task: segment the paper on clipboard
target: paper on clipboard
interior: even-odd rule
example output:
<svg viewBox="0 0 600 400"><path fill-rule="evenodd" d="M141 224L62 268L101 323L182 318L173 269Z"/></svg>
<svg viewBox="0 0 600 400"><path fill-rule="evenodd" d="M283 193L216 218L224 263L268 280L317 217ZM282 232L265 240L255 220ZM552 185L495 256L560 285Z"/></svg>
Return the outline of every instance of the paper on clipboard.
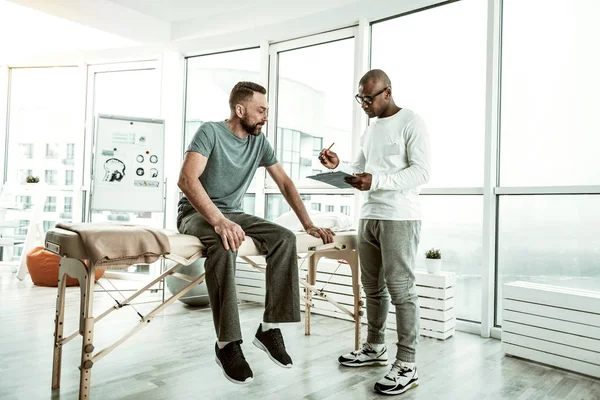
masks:
<svg viewBox="0 0 600 400"><path fill-rule="evenodd" d="M344 181L344 177L350 177L354 176L341 171L337 171L335 172L327 172L315 175L307 176L308 178L323 182L330 185L334 186L338 188L352 188L352 186Z"/></svg>

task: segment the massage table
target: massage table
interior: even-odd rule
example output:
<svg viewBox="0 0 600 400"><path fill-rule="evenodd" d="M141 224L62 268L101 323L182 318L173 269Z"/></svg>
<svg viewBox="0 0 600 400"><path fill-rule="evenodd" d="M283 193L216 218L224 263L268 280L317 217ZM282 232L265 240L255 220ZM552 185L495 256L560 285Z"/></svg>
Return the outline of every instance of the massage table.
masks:
<svg viewBox="0 0 600 400"><path fill-rule="evenodd" d="M205 246L194 236L181 234L171 230L162 230L169 240L171 252L161 257L175 261L175 265L165 271L132 295L95 317L93 315L93 305L95 266L90 260L83 242L78 233L60 228L52 228L46 234L45 249L61 256L56 307L53 356L52 389L60 388L62 349L64 345L79 335L83 337L81 356L79 399L89 399L92 366L152 321L154 317L204 280L204 274L198 277L187 276L176 271L183 265L188 265L205 255ZM322 240L304 233L296 233L298 254L305 254L308 261L306 280L300 277L300 284L306 288L302 300L305 304L305 334L310 336L311 297L316 295L321 297L354 319L355 327L355 349L359 348L361 340L360 321L362 314L362 307L356 232L336 232L334 243L323 244ZM94 344L95 324L112 312L127 306L136 298L153 287L168 275L172 275L189 282L184 288L167 299L163 299L157 307L139 319L139 323L132 329L111 345L94 354ZM315 287L318 262L322 257L345 261L351 269L354 302L352 312L328 296L325 292ZM78 279L80 286L80 308L79 329L68 336L64 336L64 316L66 280L65 274ZM264 273L266 267L254 261L255 257L262 255L248 236L238 251L238 257Z"/></svg>

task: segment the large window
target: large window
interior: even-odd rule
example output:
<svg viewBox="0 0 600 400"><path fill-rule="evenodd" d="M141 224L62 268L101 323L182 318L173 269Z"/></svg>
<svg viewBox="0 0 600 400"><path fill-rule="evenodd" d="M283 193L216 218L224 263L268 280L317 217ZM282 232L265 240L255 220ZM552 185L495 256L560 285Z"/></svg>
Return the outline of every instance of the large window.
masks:
<svg viewBox="0 0 600 400"><path fill-rule="evenodd" d="M589 290L600 291L600 195L534 195L532 196L501 196L498 247L498 316L497 323L501 325L501 313L502 285L508 282L520 280Z"/></svg>
<svg viewBox="0 0 600 400"><path fill-rule="evenodd" d="M423 117L430 131L432 151L432 174L428 187L483 187L485 121L486 1L476 0L463 0L457 2L374 24L372 28L372 68L381 68L390 76L394 99L399 106L410 109Z"/></svg>
<svg viewBox="0 0 600 400"><path fill-rule="evenodd" d="M505 0L503 11L501 157L500 182L502 186L598 185L600 168L598 153L600 145L598 110L600 106L600 98L597 94L600 90L600 58L594 49L598 47L600 8L600 3L592 0L561 1L527 0ZM535 30L531 25L535 19ZM560 29L556 28L560 20Z"/></svg>
<svg viewBox="0 0 600 400"><path fill-rule="evenodd" d="M61 67L59 68L14 68L10 70L10 91L8 115L7 172L7 183L20 185L26 183L26 177L30 175L39 178L39 185L46 183L51 186L44 189L44 196L35 204L37 196L32 196L24 184L15 191L15 200L22 201L23 210L11 210L6 218L22 221L23 227L14 230L16 236L24 235L34 207L47 208L45 228L56 221L70 221L61 216L56 204L61 203L64 196L73 197L73 187L68 188L62 187L65 166L60 158L65 158L67 143L83 146L83 84L78 67ZM19 257L22 252L22 246L18 246L12 256ZM54 200L45 205L46 197Z"/></svg>
<svg viewBox="0 0 600 400"><path fill-rule="evenodd" d="M473 193L483 193L486 81L486 41L487 1L463 0L373 24L372 29L371 67L384 70L391 79L394 99L399 106L408 108L423 117L429 129L432 151L432 168L426 196L420 195L424 214L417 264L417 268L425 268L424 252L432 246L442 251L443 270L455 272L457 276L455 312L459 319L480 322L482 317L483 217L483 196Z"/></svg>
<svg viewBox="0 0 600 400"><path fill-rule="evenodd" d="M421 195L421 199L423 210L427 217L422 223L420 242L417 258L417 268L426 270L424 253L431 248L440 249L442 254L442 270L457 273L457 281L455 293L455 312L457 318L477 322L481 322L482 253L483 197L477 195L463 196Z"/></svg>
<svg viewBox="0 0 600 400"><path fill-rule="evenodd" d="M594 51L600 31L597 21L600 16L600 3L589 0L568 1L504 0L503 5L500 148L499 195L496 324L502 325L502 291L504 283L518 280L600 291L600 230L600 193L597 188L600 162L597 156L600 140L597 134L600 124L596 115L600 102L596 93L600 90L600 60ZM531 29L531 21L535 19L535 29ZM560 29L556 29L556 21L560 21Z"/></svg>
<svg viewBox="0 0 600 400"><path fill-rule="evenodd" d="M300 182L307 176L324 170L317 157L319 150L335 142L334 149L342 159L350 160L352 145L352 121L354 77L354 38L348 38L327 43L277 52L278 59L276 127L276 152L278 159L289 176L296 182ZM309 185L315 182L305 182Z"/></svg>

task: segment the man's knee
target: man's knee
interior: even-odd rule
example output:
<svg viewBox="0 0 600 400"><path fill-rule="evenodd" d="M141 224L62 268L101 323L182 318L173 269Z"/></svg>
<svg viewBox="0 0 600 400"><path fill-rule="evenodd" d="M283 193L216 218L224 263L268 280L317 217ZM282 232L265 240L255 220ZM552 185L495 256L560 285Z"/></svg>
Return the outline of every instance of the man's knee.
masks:
<svg viewBox="0 0 600 400"><path fill-rule="evenodd" d="M388 292L386 286L382 286L377 282L373 282L365 280L362 280L362 286L364 291L367 296L372 297L388 297Z"/></svg>
<svg viewBox="0 0 600 400"><path fill-rule="evenodd" d="M408 303L412 303L416 301L417 297L416 288L413 280L406 280L390 285L388 282L388 288L390 293L391 299L392 304L397 305Z"/></svg>
<svg viewBox="0 0 600 400"><path fill-rule="evenodd" d="M274 243L278 243L284 246L294 246L295 250L296 242L296 235L290 230L282 226L274 224L272 230L272 239L271 239Z"/></svg>

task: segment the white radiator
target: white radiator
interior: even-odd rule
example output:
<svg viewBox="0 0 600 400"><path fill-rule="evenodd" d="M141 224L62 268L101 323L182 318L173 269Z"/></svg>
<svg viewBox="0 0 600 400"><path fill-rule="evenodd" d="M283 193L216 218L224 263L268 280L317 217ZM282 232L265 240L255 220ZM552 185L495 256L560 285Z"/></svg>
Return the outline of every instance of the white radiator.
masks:
<svg viewBox="0 0 600 400"><path fill-rule="evenodd" d="M503 285L502 338L502 349L504 353L588 375L600 378L600 293L526 282L513 282Z"/></svg>

